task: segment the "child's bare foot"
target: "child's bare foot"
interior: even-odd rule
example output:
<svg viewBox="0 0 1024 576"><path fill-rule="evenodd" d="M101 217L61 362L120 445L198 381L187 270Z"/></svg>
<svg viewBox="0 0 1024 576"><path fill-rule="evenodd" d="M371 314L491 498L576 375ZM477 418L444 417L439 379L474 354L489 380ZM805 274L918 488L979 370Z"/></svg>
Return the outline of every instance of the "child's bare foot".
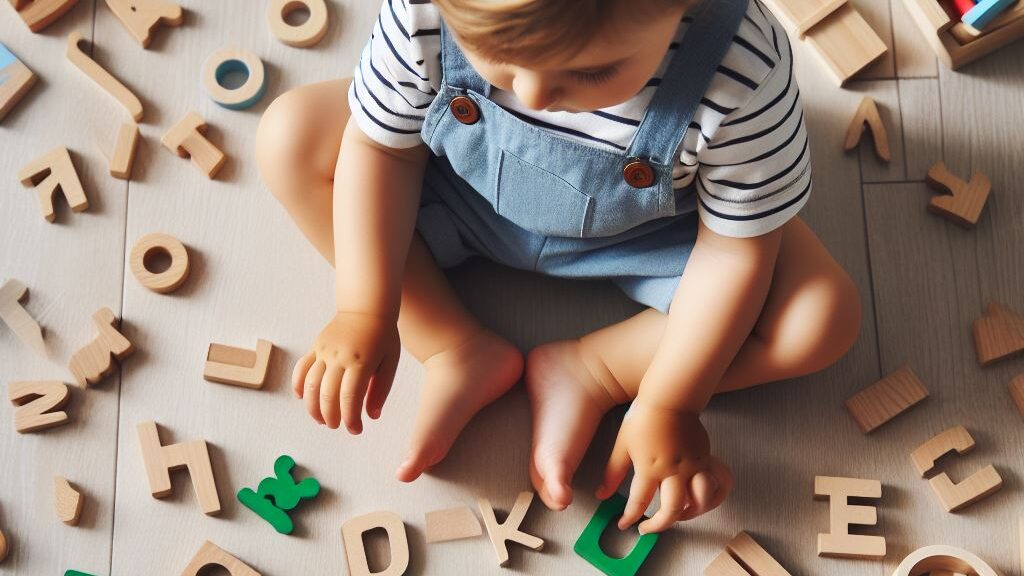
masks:
<svg viewBox="0 0 1024 576"><path fill-rule="evenodd" d="M399 468L396 475L400 481L411 482L427 469L443 459L462 430L477 412L501 396L519 380L523 370L523 356L516 347L490 330L483 329L472 338L456 347L436 354L425 361L426 379L422 392L410 449L405 462Z"/></svg>
<svg viewBox="0 0 1024 576"><path fill-rule="evenodd" d="M531 481L543 501L551 510L562 510L572 502L571 480L585 453L604 414L613 407L630 399L614 384L606 388L594 374L603 369L592 360L588 362L584 348L579 340L567 340L544 344L531 350L527 356L525 381L530 399L533 416L533 449L530 468Z"/></svg>

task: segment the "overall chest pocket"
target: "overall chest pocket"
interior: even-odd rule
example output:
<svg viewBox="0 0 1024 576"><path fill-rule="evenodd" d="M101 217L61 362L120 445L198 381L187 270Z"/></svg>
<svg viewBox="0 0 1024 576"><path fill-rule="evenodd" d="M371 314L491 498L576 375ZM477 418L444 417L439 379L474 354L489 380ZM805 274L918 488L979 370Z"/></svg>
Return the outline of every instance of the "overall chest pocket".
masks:
<svg viewBox="0 0 1024 576"><path fill-rule="evenodd" d="M503 149L500 154L495 194L495 208L498 213L523 228L547 236L572 237L584 237L588 230L594 207L594 199L586 195L558 175L527 162Z"/></svg>

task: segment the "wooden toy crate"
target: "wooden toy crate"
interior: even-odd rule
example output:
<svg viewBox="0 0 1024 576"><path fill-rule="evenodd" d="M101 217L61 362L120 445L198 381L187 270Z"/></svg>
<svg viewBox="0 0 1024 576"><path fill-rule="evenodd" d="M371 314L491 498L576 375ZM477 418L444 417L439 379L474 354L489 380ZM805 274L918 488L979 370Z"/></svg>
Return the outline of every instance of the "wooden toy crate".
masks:
<svg viewBox="0 0 1024 576"><path fill-rule="evenodd" d="M953 70L971 62L1016 40L1024 38L1024 0L1020 0L992 22L980 33L949 14L938 0L903 0L908 10L932 47L942 61Z"/></svg>

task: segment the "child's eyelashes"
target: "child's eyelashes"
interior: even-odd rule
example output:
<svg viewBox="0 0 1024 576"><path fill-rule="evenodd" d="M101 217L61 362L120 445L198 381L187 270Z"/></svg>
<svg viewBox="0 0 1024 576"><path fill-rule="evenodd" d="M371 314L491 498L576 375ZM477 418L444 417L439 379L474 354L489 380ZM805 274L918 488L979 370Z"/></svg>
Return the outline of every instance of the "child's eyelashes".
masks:
<svg viewBox="0 0 1024 576"><path fill-rule="evenodd" d="M610 81L619 71L622 66L616 65L593 71L570 71L570 75L576 80L582 83L595 85L599 85Z"/></svg>

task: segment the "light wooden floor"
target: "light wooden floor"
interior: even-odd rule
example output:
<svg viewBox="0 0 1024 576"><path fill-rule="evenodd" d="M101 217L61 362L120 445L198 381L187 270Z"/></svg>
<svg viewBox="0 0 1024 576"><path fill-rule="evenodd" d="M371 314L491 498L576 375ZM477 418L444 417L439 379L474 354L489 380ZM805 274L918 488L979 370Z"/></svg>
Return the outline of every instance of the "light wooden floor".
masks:
<svg viewBox="0 0 1024 576"><path fill-rule="evenodd" d="M76 569L98 575L178 574L204 539L210 539L269 575L345 573L339 526L348 518L382 508L399 512L408 527L413 574L501 574L486 538L426 546L424 512L487 497L505 510L528 484L529 411L520 387L474 421L436 474L406 486L391 480L404 453L423 370L406 355L383 418L357 438L315 426L287 390L287 372L332 311L332 272L295 229L256 176L252 143L259 116L271 98L299 84L348 75L376 17L377 1L329 0L333 22L328 37L315 49L297 50L274 41L264 26L264 2L185 0L187 22L179 29L161 29L148 52L139 48L101 1L81 0L71 13L44 33L32 36L6 5L0 9L0 39L41 76L41 84L0 126L0 281L16 277L30 286L29 312L46 327L51 360L45 362L0 328L0 380L72 379L65 366L73 350L92 337L90 314L103 305L119 313L138 351L118 375L87 391L74 389L69 426L27 436L13 432L13 406L0 402L0 525L13 549L0 573L36 576ZM798 75L813 146L815 191L804 215L859 284L864 304L864 330L855 348L840 363L815 376L717 398L705 417L718 453L730 463L738 479L735 493L719 511L665 534L646 566L646 574L697 574L737 530L746 529L795 574L888 575L908 552L926 544L955 544L974 551L1007 575L1021 573L1015 526L1023 513L1024 423L1009 402L1005 384L1024 369L1024 358L980 370L974 359L969 329L989 298L1024 310L1024 171L1024 42L955 74L938 65L898 0L852 0L894 50L863 79L839 90L805 46L798 46ZM484 320L523 347L581 333L638 311L608 284L553 281L477 263L452 273L459 290ZM812 501L813 477L822 474L877 478L885 485L878 517L890 551L884 562L818 559L815 533L827 530L827 503ZM510 571L527 574L597 574L571 548L597 504L590 495L614 436L615 418L608 419L577 478L578 500L567 512L552 513L535 502L525 527L548 542L542 553L514 549ZM916 444L955 424L965 424L979 442L975 453L946 464L956 480L989 461L1006 480L1003 491L957 515L944 513L907 458ZM159 501L149 495L134 428L150 418L161 424L165 443L201 438L209 441L224 512L219 518L202 515L184 473L175 478L175 495ZM140 94L147 108L140 155L131 184L108 178L103 157L126 114L64 59L65 39L75 29L99 41L95 57ZM294 536L282 536L238 503L233 494L271 474L274 458L286 452L325 487L319 499L298 508ZM267 63L271 86L263 103L246 113L219 109L201 93L197 77L204 57L227 44L251 49ZM841 407L843 398L903 364L911 365L933 394L924 404L866 438ZM93 204L89 212L74 215L61 204L56 225L42 220L35 198L14 176L21 165L57 145L69 146ZM962 230L926 212L925 172L939 158L961 177L981 169L993 180L994 194L976 230ZM166 297L146 291L126 272L125 255L139 236L156 230L176 235L192 250L194 270L184 289ZM200 374L209 341L252 347L259 336L278 344L267 389L256 392L204 382ZM159 135L192 108L210 121L212 138L231 156L221 178L212 182L159 145ZM877 98L892 134L893 162L880 166L867 148L850 156L840 152L844 128L863 93ZM80 527L60 524L52 510L51 481L56 473L71 479L89 498ZM630 537L612 536L611 548L625 550Z"/></svg>

